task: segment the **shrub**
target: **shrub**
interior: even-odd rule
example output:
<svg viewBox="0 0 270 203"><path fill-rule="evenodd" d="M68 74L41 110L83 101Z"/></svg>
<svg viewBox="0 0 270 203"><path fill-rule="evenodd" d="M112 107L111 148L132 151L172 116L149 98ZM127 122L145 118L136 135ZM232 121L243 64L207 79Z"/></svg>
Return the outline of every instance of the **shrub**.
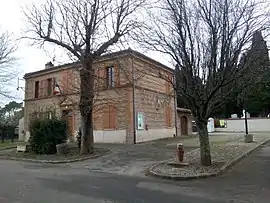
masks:
<svg viewBox="0 0 270 203"><path fill-rule="evenodd" d="M60 120L56 118L51 118L53 119L37 120L33 121L30 125L30 137L29 142L31 146L31 149L34 153L39 154L52 154L56 153L56 145L59 144L64 143L67 137L66 135L67 129L67 125L66 121Z"/></svg>

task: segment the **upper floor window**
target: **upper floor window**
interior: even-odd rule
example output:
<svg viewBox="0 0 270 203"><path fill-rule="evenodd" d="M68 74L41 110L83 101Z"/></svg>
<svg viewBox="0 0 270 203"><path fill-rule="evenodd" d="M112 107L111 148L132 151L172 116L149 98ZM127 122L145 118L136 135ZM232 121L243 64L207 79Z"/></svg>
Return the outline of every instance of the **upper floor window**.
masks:
<svg viewBox="0 0 270 203"><path fill-rule="evenodd" d="M53 84L53 82L52 78L48 78L50 79L47 79L47 94L48 96L52 96Z"/></svg>
<svg viewBox="0 0 270 203"><path fill-rule="evenodd" d="M36 81L35 84L35 91L34 89L35 93L34 97L37 98L39 97L39 81Z"/></svg>
<svg viewBox="0 0 270 203"><path fill-rule="evenodd" d="M49 78L44 80L39 81L35 81L34 94L34 98L38 98L43 97L52 96L53 94L53 78Z"/></svg>
<svg viewBox="0 0 270 203"><path fill-rule="evenodd" d="M115 77L114 66L109 66L109 68L108 66L106 70L107 72L107 88L114 87L115 87Z"/></svg>

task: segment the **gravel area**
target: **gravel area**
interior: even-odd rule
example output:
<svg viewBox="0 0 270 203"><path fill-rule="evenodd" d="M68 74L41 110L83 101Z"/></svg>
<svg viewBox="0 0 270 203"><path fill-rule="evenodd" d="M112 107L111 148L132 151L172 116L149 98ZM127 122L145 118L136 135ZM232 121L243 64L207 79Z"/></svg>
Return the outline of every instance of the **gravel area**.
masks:
<svg viewBox="0 0 270 203"><path fill-rule="evenodd" d="M176 161L176 158L174 158L156 165L150 169L152 173L167 176L191 177L194 176L202 176L211 174L215 174L219 172L221 167L241 155L246 154L250 150L254 148L258 145L265 140L270 137L270 135L264 136L256 136L255 134L253 143L244 143L244 139L240 139L233 142L224 143L220 144L211 144L211 149L212 165L207 167L200 165L200 150L198 149L185 154L184 158L184 162L188 162L190 165L179 168L166 164L172 161Z"/></svg>

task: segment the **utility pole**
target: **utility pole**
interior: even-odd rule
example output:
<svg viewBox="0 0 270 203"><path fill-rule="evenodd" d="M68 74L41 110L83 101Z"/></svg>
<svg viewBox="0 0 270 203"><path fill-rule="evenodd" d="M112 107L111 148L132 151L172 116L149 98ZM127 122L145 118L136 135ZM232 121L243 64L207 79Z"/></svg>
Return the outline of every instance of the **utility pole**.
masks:
<svg viewBox="0 0 270 203"><path fill-rule="evenodd" d="M135 100L135 86L134 73L135 75L134 66L134 58L132 55L132 103L133 119L133 144L136 144L136 115Z"/></svg>

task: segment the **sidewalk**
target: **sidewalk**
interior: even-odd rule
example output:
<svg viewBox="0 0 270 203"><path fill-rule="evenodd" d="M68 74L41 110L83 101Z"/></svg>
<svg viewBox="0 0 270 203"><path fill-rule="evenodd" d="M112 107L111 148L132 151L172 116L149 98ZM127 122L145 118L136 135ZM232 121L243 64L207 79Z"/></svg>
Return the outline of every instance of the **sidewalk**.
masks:
<svg viewBox="0 0 270 203"><path fill-rule="evenodd" d="M268 143L259 148L233 167L226 173L220 176L212 178L195 180L187 182L178 182L179 185L183 185L193 188L194 194L201 193L207 195L206 201L208 197L217 198L220 200L216 202L244 203L270 203L270 175L269 171L270 165L270 141Z"/></svg>

